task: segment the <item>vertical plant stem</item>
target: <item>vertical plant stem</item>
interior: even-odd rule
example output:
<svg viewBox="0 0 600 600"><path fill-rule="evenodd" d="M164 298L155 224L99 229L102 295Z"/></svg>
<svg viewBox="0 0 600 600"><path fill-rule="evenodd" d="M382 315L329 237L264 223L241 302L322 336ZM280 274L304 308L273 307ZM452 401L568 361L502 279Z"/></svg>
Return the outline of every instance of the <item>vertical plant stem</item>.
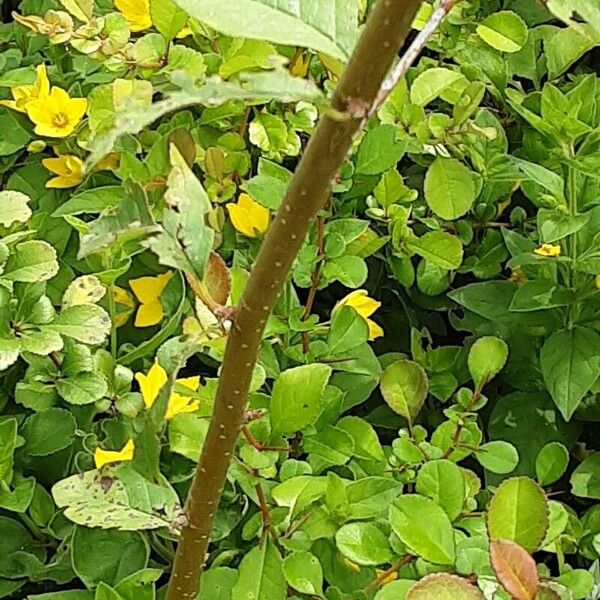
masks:
<svg viewBox="0 0 600 600"><path fill-rule="evenodd" d="M115 289L114 283L109 285L107 290L108 296L109 315L111 320L110 342L111 354L114 361L117 357L118 345L117 335L116 314Z"/></svg>
<svg viewBox="0 0 600 600"><path fill-rule="evenodd" d="M197 597L213 525L223 487L245 413L252 372L257 359L264 328L277 296L285 283L293 262L303 243L312 220L328 199L332 181L378 95L383 81L409 31L422 0L378 0L370 16L331 101L334 109L347 115L347 119L337 120L325 115L320 121L291 180L283 202L262 246L243 295L228 339L211 421L186 505L187 524L183 527L165 600L191 600Z"/></svg>
<svg viewBox="0 0 600 600"><path fill-rule="evenodd" d="M311 315L321 278L324 256L324 235L325 219L320 214L317 218L317 260L311 278L311 285L307 299L303 316L305 322ZM309 350L309 337L308 332L303 332L302 337L303 353L307 354Z"/></svg>

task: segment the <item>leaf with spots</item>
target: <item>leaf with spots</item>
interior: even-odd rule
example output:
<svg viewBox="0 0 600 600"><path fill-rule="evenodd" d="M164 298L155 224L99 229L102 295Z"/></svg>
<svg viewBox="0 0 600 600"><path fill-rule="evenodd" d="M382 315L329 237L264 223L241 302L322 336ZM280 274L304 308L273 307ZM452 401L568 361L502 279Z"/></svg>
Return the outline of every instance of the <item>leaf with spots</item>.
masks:
<svg viewBox="0 0 600 600"><path fill-rule="evenodd" d="M59 508L63 508L65 517L80 525L129 531L156 529L170 526L175 520L180 509L177 495L173 489L164 485L157 485L146 480L129 465L120 466L89 471L78 475L74 475L55 484L52 489L53 498Z"/></svg>

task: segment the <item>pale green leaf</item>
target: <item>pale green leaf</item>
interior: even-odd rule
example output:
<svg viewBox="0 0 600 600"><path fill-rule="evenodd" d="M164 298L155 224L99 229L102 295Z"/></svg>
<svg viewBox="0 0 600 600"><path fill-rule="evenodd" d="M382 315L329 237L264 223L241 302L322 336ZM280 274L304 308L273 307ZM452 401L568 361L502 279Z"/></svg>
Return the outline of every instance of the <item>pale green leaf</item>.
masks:
<svg viewBox="0 0 600 600"><path fill-rule="evenodd" d="M546 498L542 489L531 479L524 477L505 480L497 489L489 505L487 518L489 537L493 540L507 540L514 541L531 553L537 550L544 539L548 526L548 508Z"/></svg>
<svg viewBox="0 0 600 600"><path fill-rule="evenodd" d="M455 551L454 532L448 516L444 510L432 500L423 496L407 494L399 497L390 505L389 516L390 523L395 533L410 550L424 559L435 564L446 565L454 565L455 557Z"/></svg>
<svg viewBox="0 0 600 600"><path fill-rule="evenodd" d="M0 224L5 227L9 227L16 222L24 223L28 221L32 214L32 212L28 204L31 199L26 195L20 192L6 190L0 192Z"/></svg>
<svg viewBox="0 0 600 600"><path fill-rule="evenodd" d="M213 0L176 0L177 4L192 17L229 36L271 41L278 44L307 47L344 61L348 59L355 42L358 31L358 3L345 0L331 0L324 2L317 0L222 0L216 5Z"/></svg>

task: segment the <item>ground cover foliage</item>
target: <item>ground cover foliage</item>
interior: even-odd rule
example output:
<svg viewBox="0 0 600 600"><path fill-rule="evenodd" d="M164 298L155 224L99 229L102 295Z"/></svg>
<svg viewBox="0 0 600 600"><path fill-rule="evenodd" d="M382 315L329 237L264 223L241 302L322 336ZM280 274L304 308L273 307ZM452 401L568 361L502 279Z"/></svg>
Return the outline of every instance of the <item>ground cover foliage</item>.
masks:
<svg viewBox="0 0 600 600"><path fill-rule="evenodd" d="M249 407L219 506L200 596L204 600L402 600L592 600L600 598L600 456L597 431L600 418L600 159L599 4L590 0L463 0L452 9L420 58L366 127L335 179L328 204L315 221L268 323L252 383ZM0 30L0 409L0 597L52 600L149 600L163 597L185 514L182 509L207 431L228 331L259 247L320 114L333 114L328 100L372 4L366 0L114 0L3 0ZM437 4L422 4L412 35L424 27Z"/></svg>

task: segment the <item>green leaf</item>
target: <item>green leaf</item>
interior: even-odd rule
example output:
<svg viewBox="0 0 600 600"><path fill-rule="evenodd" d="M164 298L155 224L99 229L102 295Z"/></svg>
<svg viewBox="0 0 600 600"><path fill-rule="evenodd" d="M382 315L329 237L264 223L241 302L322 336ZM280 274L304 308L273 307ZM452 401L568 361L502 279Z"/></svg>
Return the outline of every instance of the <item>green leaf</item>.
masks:
<svg viewBox="0 0 600 600"><path fill-rule="evenodd" d="M0 192L0 223L5 227L9 227L14 223L18 222L23 223L27 222L33 213L27 204L32 200L26 195L17 191L10 191L6 190Z"/></svg>
<svg viewBox="0 0 600 600"><path fill-rule="evenodd" d="M410 238L405 241L406 246L409 251L419 255L440 268L450 270L457 269L461 265L463 257L463 248L459 238L441 230L429 232L419 238Z"/></svg>
<svg viewBox="0 0 600 600"><path fill-rule="evenodd" d="M337 532L335 536L336 545L341 553L348 559L357 564L365 566L375 566L390 562L392 559L392 553L387 537L380 528L373 523L365 522L357 522L344 525Z"/></svg>
<svg viewBox="0 0 600 600"><path fill-rule="evenodd" d="M87 22L92 18L94 7L94 0L59 0L63 7L71 14L79 20L83 22Z"/></svg>
<svg viewBox="0 0 600 600"><path fill-rule="evenodd" d="M171 112L193 106L219 106L231 100L249 101L262 99L267 101L276 100L287 102L302 100L316 102L322 99L322 94L315 84L307 80L293 77L284 69L258 73L246 73L240 74L236 83L225 82L217 77L208 78L201 86L197 86L194 80L186 81L181 90L174 92L148 107L132 109L116 114L114 127L105 133L95 137L92 142L92 153L85 166L89 169L114 149L117 141L123 135L128 134L135 135L159 118Z"/></svg>
<svg viewBox="0 0 600 600"><path fill-rule="evenodd" d="M507 474L513 471L517 466L519 462L519 455L515 447L511 444L507 442L498 440L486 443L479 447L479 451L474 454L481 465L489 471L499 474Z"/></svg>
<svg viewBox="0 0 600 600"><path fill-rule="evenodd" d="M437 157L430 166L426 174L424 191L427 203L434 213L445 220L454 220L466 214L472 206L478 194L480 186L479 181L479 176L458 160L450 158Z"/></svg>
<svg viewBox="0 0 600 600"><path fill-rule="evenodd" d="M420 495L428 497L444 509L451 521L456 520L461 513L467 496L467 491L463 474L461 470L454 462L444 459L430 461L424 464L418 472L415 489Z"/></svg>
<svg viewBox="0 0 600 600"><path fill-rule="evenodd" d="M303 594L322 595L323 579L323 569L318 559L312 553L305 551L295 551L288 555L283 562L283 570L287 583L295 590Z"/></svg>
<svg viewBox="0 0 600 600"><path fill-rule="evenodd" d="M50 279L56 275L59 269L56 252L54 248L45 241L37 240L30 240L16 244L15 248L7 261L1 278L11 281L18 282L26 282L33 283Z"/></svg>
<svg viewBox="0 0 600 600"><path fill-rule="evenodd" d="M412 422L419 413L427 396L429 384L427 375L421 366L410 360L401 360L388 366L385 370L381 378L380 384L383 397L392 410Z"/></svg>
<svg viewBox="0 0 600 600"><path fill-rule="evenodd" d="M265 0L221 0L217 10L212 0L176 0L177 4L192 17L226 35L254 39L265 40L278 44L306 47L344 61L348 59L357 37L358 4L343 0L333 0L327 3L322 3L317 0L279 0L275 3Z"/></svg>
<svg viewBox="0 0 600 600"><path fill-rule="evenodd" d="M31 136L29 126L24 115L17 114L13 111L0 106L0 130L10 132L10 135L4 135L0 141L0 156L7 156L11 155L25 147L27 143L31 140Z"/></svg>
<svg viewBox="0 0 600 600"><path fill-rule="evenodd" d="M580 19L583 19L589 23L596 32L600 34L600 8L597 4L583 0L548 0L546 4L547 8L566 23L571 26L581 28L581 24Z"/></svg>
<svg viewBox="0 0 600 600"><path fill-rule="evenodd" d="M564 418L569 421L585 395L597 379L600 368L600 335L591 329L583 327L575 327L571 329L563 329L556 332L545 342L541 350L540 359L540 365L544 380L549 392Z"/></svg>
<svg viewBox="0 0 600 600"><path fill-rule="evenodd" d="M537 222L541 242L546 243L553 243L577 232L585 227L591 218L591 213L587 213L572 215L563 210L555 209L545 209L543 208L538 211Z"/></svg>
<svg viewBox="0 0 600 600"><path fill-rule="evenodd" d="M86 304L73 306L61 311L54 321L45 327L60 334L90 345L101 345L105 340L111 329L111 323L110 318L104 309L95 305Z"/></svg>
<svg viewBox="0 0 600 600"><path fill-rule="evenodd" d="M161 34L169 41L173 39L185 25L188 19L187 14L174 3L173 0L150 0L150 12L152 23Z"/></svg>
<svg viewBox="0 0 600 600"><path fill-rule="evenodd" d="M198 414L178 414L170 421L168 430L169 440L169 444L171 452L179 454L195 462L199 461L200 455L209 426L209 419Z"/></svg>
<svg viewBox="0 0 600 600"><path fill-rule="evenodd" d="M108 531L83 527L77 527L73 535L72 544L73 569L86 586L91 587L95 586L102 582L108 584L114 585L124 578L146 567L149 554L149 547L142 535L136 532Z"/></svg>
<svg viewBox="0 0 600 600"><path fill-rule="evenodd" d="M539 484L543 486L552 484L562 477L566 471L569 461L569 451L564 445L558 442L550 442L543 447L539 452L536 458L535 469L536 467L536 474Z"/></svg>
<svg viewBox="0 0 600 600"><path fill-rule="evenodd" d="M17 439L17 420L13 418L9 418L0 422L0 484L10 485L13 475L13 457Z"/></svg>
<svg viewBox="0 0 600 600"><path fill-rule="evenodd" d="M52 214L53 217L86 214L102 213L105 209L112 207L116 207L126 194L121 186L106 186L85 190L74 195L67 201L59 206Z"/></svg>
<svg viewBox="0 0 600 600"><path fill-rule="evenodd" d="M594 576L591 572L584 569L572 569L574 570L566 571L557 578L557 582L569 589L572 593L574 600L583 600L590 597L589 596L595 586L596 581Z"/></svg>
<svg viewBox="0 0 600 600"><path fill-rule="evenodd" d="M542 187L553 195L557 199L564 200L564 194L565 184L562 177L556 173L538 164L515 157L511 156L511 160L527 178L526 181L532 181Z"/></svg>
<svg viewBox="0 0 600 600"><path fill-rule="evenodd" d="M446 565L454 565L455 557L455 551L454 532L448 516L445 511L432 500L422 496L409 494L398 497L392 504L389 511L389 519L393 530L410 550L424 559L435 564Z"/></svg>
<svg viewBox="0 0 600 600"><path fill-rule="evenodd" d="M25 452L31 456L47 456L70 446L74 442L77 424L73 415L67 410L60 408L49 408L49 409L29 416L24 422L21 433L25 439Z"/></svg>
<svg viewBox="0 0 600 600"><path fill-rule="evenodd" d="M396 141L396 128L391 125L379 125L367 131L360 144L357 152L356 163L356 174L375 175L381 173L395 166L400 160L404 154L408 145L408 141Z"/></svg>
<svg viewBox="0 0 600 600"><path fill-rule="evenodd" d="M36 483L33 477L27 478L19 477L14 480L12 486L12 490L0 487L0 508L9 511L21 513L25 513L30 505L34 494Z"/></svg>
<svg viewBox="0 0 600 600"><path fill-rule="evenodd" d="M414 580L404 579L400 579L389 583L388 583L378 591L374 599L375 600L405 600L407 592L414 586L415 582Z"/></svg>
<svg viewBox="0 0 600 600"><path fill-rule="evenodd" d="M160 264L181 270L201 281L213 247L214 231L205 224L205 214L211 210L212 206L204 188L187 164L174 143L170 148L170 159L172 167L168 178L165 199L170 208L163 211L163 231L144 243L157 254Z"/></svg>
<svg viewBox="0 0 600 600"><path fill-rule="evenodd" d="M177 494L172 490L149 482L126 464L116 467L104 467L102 471L94 470L69 477L55 484L52 489L52 494L58 507L63 508L65 517L79 525L131 531L169 527L179 507Z"/></svg>
<svg viewBox="0 0 600 600"><path fill-rule="evenodd" d="M322 408L322 397L332 372L331 366L322 364L310 364L286 370L277 378L273 387L270 409L270 417L273 434L289 434L301 430L315 422Z"/></svg>
<svg viewBox="0 0 600 600"><path fill-rule="evenodd" d="M505 365L508 357L508 346L504 341L496 337L489 336L480 338L474 343L469 352L468 361L468 365L471 376L478 389L481 389L499 373Z"/></svg>
<svg viewBox="0 0 600 600"><path fill-rule="evenodd" d="M285 600L287 593L287 585L283 570L283 562L278 551L268 536L261 545L253 548L245 555L240 564L238 581L232 590L231 598L242 598L249 600Z"/></svg>
<svg viewBox="0 0 600 600"><path fill-rule="evenodd" d="M492 14L485 18L477 27L477 33L487 44L500 51L510 53L518 52L526 43L528 36L528 31L527 26L521 17L512 11L502 11Z"/></svg>
<svg viewBox="0 0 600 600"><path fill-rule="evenodd" d="M222 598L227 599L231 598L231 592L237 580L238 575L237 570L225 567L213 567L203 573L202 580L202 586L198 600L213 600L216 598Z"/></svg>
<svg viewBox="0 0 600 600"><path fill-rule="evenodd" d="M94 403L104 397L108 390L108 382L102 373L96 372L87 372L83 373L79 373L67 378L59 380L56 385L58 392L63 399L70 404L77 405L85 405Z"/></svg>
<svg viewBox="0 0 600 600"><path fill-rule="evenodd" d="M370 423L360 417L352 416L346 416L336 423L336 427L343 430L351 436L354 442L355 448L354 454L359 458L366 460L385 461L385 455L375 430Z"/></svg>
<svg viewBox="0 0 600 600"><path fill-rule="evenodd" d="M437 98L457 82L464 79L464 75L458 72L447 68L439 67L435 67L426 70L419 75L413 82L410 91L410 98L412 103L421 106L425 106L430 102Z"/></svg>
<svg viewBox="0 0 600 600"><path fill-rule="evenodd" d="M332 356L340 356L366 342L369 336L369 330L368 325L365 319L359 315L357 311L350 307L346 306L342 306L333 311L332 322L327 342L329 347L329 351Z"/></svg>
<svg viewBox="0 0 600 600"><path fill-rule="evenodd" d="M406 600L483 600L484 597L477 587L457 576L445 573L430 574L413 585L406 595Z"/></svg>
<svg viewBox="0 0 600 600"><path fill-rule="evenodd" d="M573 494L580 497L596 499L600 499L600 452L597 452L585 459L577 468L573 473L571 477L571 483Z"/></svg>
<svg viewBox="0 0 600 600"><path fill-rule="evenodd" d="M505 480L497 489L488 507L487 523L490 539L495 540L503 539L513 541L532 553L538 549L544 538L548 527L548 506L543 490L531 479L524 477Z"/></svg>

